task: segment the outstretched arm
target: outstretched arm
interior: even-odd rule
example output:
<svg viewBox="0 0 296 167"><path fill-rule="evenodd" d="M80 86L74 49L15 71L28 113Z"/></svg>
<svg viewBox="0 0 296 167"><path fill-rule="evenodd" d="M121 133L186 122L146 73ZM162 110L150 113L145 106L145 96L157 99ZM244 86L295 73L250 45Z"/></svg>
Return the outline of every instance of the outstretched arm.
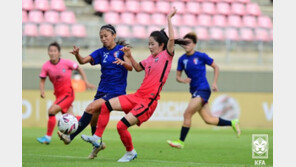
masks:
<svg viewBox="0 0 296 167"><path fill-rule="evenodd" d="M127 69L128 71L132 71L133 69L130 58L126 55L129 53L125 53L123 57L124 60L122 60L118 58L115 59L117 60L112 63L116 63L118 66L120 64L121 65Z"/></svg>
<svg viewBox="0 0 296 167"><path fill-rule="evenodd" d="M170 54L173 55L174 51L174 43L175 45L174 39L175 41L174 36L174 30L172 24L171 18L175 15L177 10L176 10L175 6L172 11L171 11L167 17L168 23L168 27L169 39L167 45L167 49Z"/></svg>
<svg viewBox="0 0 296 167"><path fill-rule="evenodd" d="M83 69L79 67L78 66L77 70L81 76L84 81L86 85L86 88L93 89L97 88L96 87L96 86L88 82L86 75Z"/></svg>
<svg viewBox="0 0 296 167"><path fill-rule="evenodd" d="M211 66L214 70L214 78L212 86L212 90L215 92L219 91L217 84L218 80L219 72L219 67L214 61L211 65Z"/></svg>
<svg viewBox="0 0 296 167"><path fill-rule="evenodd" d="M142 71L143 69L139 63L135 61L131 54L130 49L130 47L124 47L119 50L122 50L125 54L125 55L130 61L135 70L138 72Z"/></svg>
<svg viewBox="0 0 296 167"><path fill-rule="evenodd" d="M79 54L79 47L76 47L74 44L72 52L69 52L74 55L75 55L76 58L79 63L80 64L84 64L88 63L92 60L91 56L83 57Z"/></svg>

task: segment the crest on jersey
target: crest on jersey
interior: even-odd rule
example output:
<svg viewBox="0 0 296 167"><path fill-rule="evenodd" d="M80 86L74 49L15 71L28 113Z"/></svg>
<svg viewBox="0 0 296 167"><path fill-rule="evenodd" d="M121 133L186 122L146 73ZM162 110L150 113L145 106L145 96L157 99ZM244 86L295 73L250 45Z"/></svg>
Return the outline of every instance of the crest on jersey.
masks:
<svg viewBox="0 0 296 167"><path fill-rule="evenodd" d="M198 58L194 58L193 60L194 64L197 64L198 62Z"/></svg>
<svg viewBox="0 0 296 167"><path fill-rule="evenodd" d="M185 70L187 67L188 59L184 59L183 62Z"/></svg>
<svg viewBox="0 0 296 167"><path fill-rule="evenodd" d="M64 74L66 72L65 68L63 68L62 71Z"/></svg>
<svg viewBox="0 0 296 167"><path fill-rule="evenodd" d="M115 51L117 52L114 52L114 56L115 58L119 58L119 51Z"/></svg>
<svg viewBox="0 0 296 167"><path fill-rule="evenodd" d="M156 63L157 61L158 63L159 58L160 57L158 57L154 59Z"/></svg>

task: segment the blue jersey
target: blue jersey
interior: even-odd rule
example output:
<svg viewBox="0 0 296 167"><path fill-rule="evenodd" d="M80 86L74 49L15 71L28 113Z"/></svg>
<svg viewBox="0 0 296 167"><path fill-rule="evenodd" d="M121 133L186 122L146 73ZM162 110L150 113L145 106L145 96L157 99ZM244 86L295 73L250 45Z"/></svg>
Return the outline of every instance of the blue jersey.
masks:
<svg viewBox="0 0 296 167"><path fill-rule="evenodd" d="M123 60L124 52L120 51L120 49L124 46L120 45L116 45L112 50L109 50L105 47L99 48L101 49L96 50L92 53L90 55L92 58L91 64L94 65L100 64L101 66L101 79L98 88L98 92L112 93L119 94L126 94L127 78L127 69L121 65L114 64L113 62L117 60L114 58L118 58L122 60Z"/></svg>
<svg viewBox="0 0 296 167"><path fill-rule="evenodd" d="M191 79L190 86L190 92L193 93L197 90L210 90L210 87L207 80L206 75L206 68L205 64L210 65L213 63L213 59L209 57L206 53L202 53L197 51L196 50L194 54L189 56L185 54L180 57L178 61L178 65L177 70L180 71L184 70L187 76Z"/></svg>

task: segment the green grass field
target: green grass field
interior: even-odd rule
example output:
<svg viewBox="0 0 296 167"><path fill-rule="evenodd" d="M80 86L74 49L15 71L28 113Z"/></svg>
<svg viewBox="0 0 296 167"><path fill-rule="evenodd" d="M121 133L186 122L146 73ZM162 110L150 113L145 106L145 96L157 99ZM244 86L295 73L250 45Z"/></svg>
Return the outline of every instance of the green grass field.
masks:
<svg viewBox="0 0 296 167"><path fill-rule="evenodd" d="M46 129L36 128L22 128L22 167L70 167L74 166L87 167L119 167L123 166L140 167L163 167L172 166L176 167L215 166L254 166L254 159L252 159L252 134L268 134L269 140L269 158L265 160L266 166L272 166L273 162L273 130L243 130L243 135L238 139L230 128L203 130L191 128L189 134L186 139L185 148L180 150L172 148L166 143L166 139L177 139L179 136L179 129L158 129L138 128L129 128L133 138L134 146L138 154L138 158L131 162L127 163L121 163L115 162L125 153L125 149L120 139L116 129L106 129L103 140L106 144L107 148L98 154L97 158L93 160L88 160L87 157L92 148L90 144L83 141L79 136L69 145L65 145L59 139L55 131L50 145L43 145L38 143L36 138L44 135ZM81 134L90 134L90 129L86 129Z"/></svg>

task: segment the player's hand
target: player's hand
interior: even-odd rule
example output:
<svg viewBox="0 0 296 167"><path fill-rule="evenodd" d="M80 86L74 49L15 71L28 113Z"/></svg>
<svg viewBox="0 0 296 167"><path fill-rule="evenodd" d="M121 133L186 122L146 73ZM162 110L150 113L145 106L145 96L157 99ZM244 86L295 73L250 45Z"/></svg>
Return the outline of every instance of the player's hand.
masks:
<svg viewBox="0 0 296 167"><path fill-rule="evenodd" d="M216 83L213 83L212 85L212 89L214 92L218 92L219 91L218 87Z"/></svg>
<svg viewBox="0 0 296 167"><path fill-rule="evenodd" d="M119 50L123 51L128 58L132 56L131 55L130 47L126 46L122 48Z"/></svg>
<svg viewBox="0 0 296 167"><path fill-rule="evenodd" d="M191 81L191 79L189 78L187 78L182 81L185 83L190 83Z"/></svg>
<svg viewBox="0 0 296 167"><path fill-rule="evenodd" d="M40 94L40 97L44 99L45 98L45 94L43 90Z"/></svg>
<svg viewBox="0 0 296 167"><path fill-rule="evenodd" d="M176 7L173 7L173 10L171 11L170 12L167 17L168 17L168 19L172 18L176 13L177 11Z"/></svg>
<svg viewBox="0 0 296 167"><path fill-rule="evenodd" d="M79 47L76 47L74 44L72 52L69 52L74 55L78 55L79 53Z"/></svg>
<svg viewBox="0 0 296 167"><path fill-rule="evenodd" d="M85 82L87 90L88 89L95 89L96 87L96 86L88 82Z"/></svg>
<svg viewBox="0 0 296 167"><path fill-rule="evenodd" d="M123 65L125 62L122 60L118 58L114 58L117 60L112 63L119 65Z"/></svg>

